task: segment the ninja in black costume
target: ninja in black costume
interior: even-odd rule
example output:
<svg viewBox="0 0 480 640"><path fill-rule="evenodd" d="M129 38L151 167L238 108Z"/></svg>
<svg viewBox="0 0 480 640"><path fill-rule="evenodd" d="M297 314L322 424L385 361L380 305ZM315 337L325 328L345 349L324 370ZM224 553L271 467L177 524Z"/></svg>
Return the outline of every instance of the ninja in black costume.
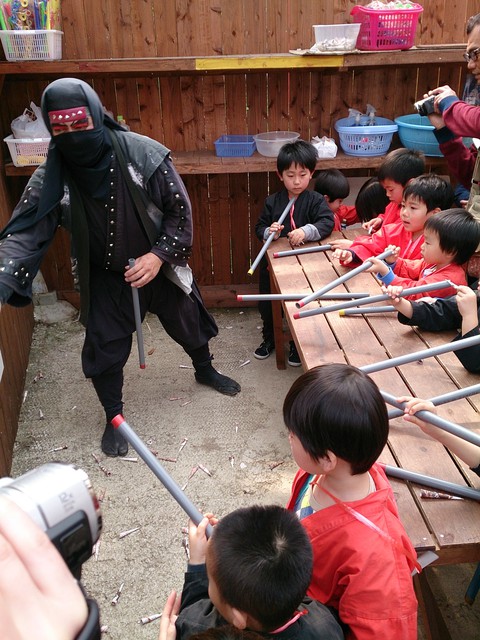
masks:
<svg viewBox="0 0 480 640"><path fill-rule="evenodd" d="M135 323L131 286L138 288L142 321L147 311L157 315L165 330L191 356L197 382L210 386L222 393L233 396L240 391L240 384L213 369L208 341L219 332L215 321L205 308L199 291L187 264L191 251L193 231L191 205L185 187L172 162L168 149L152 139L125 130L105 114L100 99L90 86L81 80L68 78L51 82L42 95L42 114L52 136L46 161L34 172L8 224L0 233L0 302L22 307L31 302L33 280L59 224L71 232L72 252L77 269L81 296L80 320L87 327L82 356L83 374L91 379L106 415L106 427L102 439L102 451L109 456L126 455L129 446L109 421L122 410L123 368L130 354ZM135 266L128 270L128 259L136 258Z"/></svg>

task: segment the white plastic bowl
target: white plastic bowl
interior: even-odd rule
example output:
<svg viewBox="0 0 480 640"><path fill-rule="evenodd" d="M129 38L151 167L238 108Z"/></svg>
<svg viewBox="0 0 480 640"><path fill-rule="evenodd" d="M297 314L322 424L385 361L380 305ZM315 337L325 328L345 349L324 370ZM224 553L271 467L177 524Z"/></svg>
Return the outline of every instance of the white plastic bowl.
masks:
<svg viewBox="0 0 480 640"><path fill-rule="evenodd" d="M257 151L262 155L270 157L277 157L282 146L287 143L293 142L299 138L300 134L296 132L286 131L274 131L272 132L261 133L253 136L256 144Z"/></svg>
<svg viewBox="0 0 480 640"><path fill-rule="evenodd" d="M361 25L359 22L352 24L340 24L318 25L313 25L315 40L314 48L318 51L349 51L355 49Z"/></svg>

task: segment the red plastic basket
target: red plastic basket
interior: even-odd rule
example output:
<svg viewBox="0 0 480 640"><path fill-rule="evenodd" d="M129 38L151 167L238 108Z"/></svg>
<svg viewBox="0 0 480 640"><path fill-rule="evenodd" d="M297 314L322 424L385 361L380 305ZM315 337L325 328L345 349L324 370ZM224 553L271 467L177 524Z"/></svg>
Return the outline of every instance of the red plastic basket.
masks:
<svg viewBox="0 0 480 640"><path fill-rule="evenodd" d="M356 46L361 50L383 50L408 49L413 47L418 20L423 8L420 4L413 4L412 8L406 9L376 10L357 5L351 9L351 13L354 22L361 24Z"/></svg>

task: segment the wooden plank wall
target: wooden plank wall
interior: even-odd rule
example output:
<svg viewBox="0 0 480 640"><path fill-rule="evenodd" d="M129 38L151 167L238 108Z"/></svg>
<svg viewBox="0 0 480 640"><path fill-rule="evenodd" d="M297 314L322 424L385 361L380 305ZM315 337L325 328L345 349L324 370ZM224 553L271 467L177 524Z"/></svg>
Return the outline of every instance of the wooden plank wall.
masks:
<svg viewBox="0 0 480 640"><path fill-rule="evenodd" d="M363 109L367 101L375 106L379 115L390 118L412 112L412 103L429 88L444 82L461 91L466 69L459 52L459 64L439 68L435 66L363 69L340 72L333 70L309 71L299 70L223 75L180 75L144 77L93 77L89 80L111 112L123 115L132 130L156 138L175 151L212 150L214 141L224 133L253 133L278 129L295 130L306 140L316 135L336 136L332 126L338 118L346 116L348 107ZM62 0L63 59L167 57L282 53L294 48L308 48L314 43L312 25L348 22L351 9L357 2L348 0L119 0ZM248 266L260 247L252 231L266 195L279 187L275 174L190 175L184 178L194 206L195 244L192 265L202 288L227 291L227 301L234 302L234 290L257 280L247 275ZM0 475L8 470L29 347L32 313L7 311L0 316L0 347L7 368L18 367L18 373L10 379L6 372L0 386L0 441L4 449L0 449ZM467 18L479 10L478 0L419 0L424 9L416 36L417 45L465 43L464 26ZM47 80L6 76L0 109L0 131L9 134L11 120L23 112L33 99L38 104ZM42 269L51 289L65 291L72 288L68 238L60 232ZM8 178L8 195L13 206L24 185L25 178ZM213 304L226 303L221 294L209 300ZM1 211L0 220L4 223L11 212Z"/></svg>
<svg viewBox="0 0 480 640"><path fill-rule="evenodd" d="M279 129L297 130L305 140L317 135L338 137L332 126L336 120L347 115L349 107L364 109L367 102L376 106L378 114L388 118L412 112L412 103L431 87L445 82L460 91L464 80L465 66L459 54L459 64L440 68L434 66L352 70L340 73L333 69L317 71L294 70L225 75L149 77L133 78L93 77L91 82L108 109L115 114L122 114L132 129L161 141L174 151L213 150L216 138L225 133L251 133ZM110 0L100 3L95 0L62 0L64 59L170 56L198 56L285 52L293 48L307 48L313 43L312 24L349 22L351 8L357 3L350 0L313 0L301 3L296 0L133 0ZM237 175L191 175L185 180L194 204L196 243L192 264L201 286L251 284L246 268L259 249L252 228L267 192L279 186L275 175ZM423 0L424 10L417 33L417 44L465 42L464 28L467 17L475 12L475 0L456 0L455 11L448 0ZM46 82L18 78L6 78L6 100L1 110L3 129L8 131L9 123L32 100L38 102ZM47 281L61 291L70 281L67 243L63 238L56 242L45 267Z"/></svg>
<svg viewBox="0 0 480 640"><path fill-rule="evenodd" d="M15 309L7 305L0 310L0 356L3 363L3 373L0 378L0 478L10 471L12 453L17 429L18 416L23 396L23 390L30 348L33 325L33 315L31 305L23 309ZM2 201L8 199L4 177L0 175L0 194ZM0 211L0 228L5 225L9 217L8 212Z"/></svg>

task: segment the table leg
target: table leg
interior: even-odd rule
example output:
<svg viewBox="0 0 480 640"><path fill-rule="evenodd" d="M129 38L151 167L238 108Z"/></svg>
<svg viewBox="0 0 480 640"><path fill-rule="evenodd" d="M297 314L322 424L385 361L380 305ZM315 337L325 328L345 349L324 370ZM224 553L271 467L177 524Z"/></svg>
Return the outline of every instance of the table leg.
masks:
<svg viewBox="0 0 480 640"><path fill-rule="evenodd" d="M286 369L285 349L284 346L285 340L283 328L282 301L272 301L272 310L273 322L274 336L275 350L277 369ZM270 288L273 293L279 293L274 280L270 271Z"/></svg>
<svg viewBox="0 0 480 640"><path fill-rule="evenodd" d="M451 635L443 619L443 617L429 583L427 575L429 570L426 568L419 574L415 575L413 579L415 591L419 605L419 614L422 615L427 640L452 640Z"/></svg>

